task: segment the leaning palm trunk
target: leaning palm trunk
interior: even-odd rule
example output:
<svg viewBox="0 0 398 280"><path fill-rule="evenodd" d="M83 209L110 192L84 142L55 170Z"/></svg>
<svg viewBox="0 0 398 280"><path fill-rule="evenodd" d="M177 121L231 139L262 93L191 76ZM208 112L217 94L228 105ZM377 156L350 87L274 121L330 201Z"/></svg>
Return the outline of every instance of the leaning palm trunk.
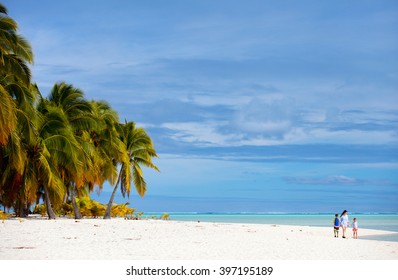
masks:
<svg viewBox="0 0 398 280"><path fill-rule="evenodd" d="M27 208L26 204L22 198L21 198L16 202L16 206L15 208L16 212L16 216L23 218L27 217Z"/></svg>
<svg viewBox="0 0 398 280"><path fill-rule="evenodd" d="M22 186L19 191L19 196L17 202L16 200L15 208L16 216L23 218L26 217L25 212L26 211L24 211L26 207L25 198L24 188Z"/></svg>
<svg viewBox="0 0 398 280"><path fill-rule="evenodd" d="M74 184L72 184L71 197L71 199L73 207L75 219L82 219L82 215L76 202L76 188Z"/></svg>
<svg viewBox="0 0 398 280"><path fill-rule="evenodd" d="M51 206L51 202L49 196L48 188L45 185L44 187L45 193L44 195L46 207L47 212L49 219L56 219L56 216Z"/></svg>
<svg viewBox="0 0 398 280"><path fill-rule="evenodd" d="M118 188L119 183L121 179L121 174L122 172L120 171L117 182L116 183L114 189L112 193L109 201L107 207L104 217L104 219L111 219L111 210L113 202L116 192Z"/></svg>

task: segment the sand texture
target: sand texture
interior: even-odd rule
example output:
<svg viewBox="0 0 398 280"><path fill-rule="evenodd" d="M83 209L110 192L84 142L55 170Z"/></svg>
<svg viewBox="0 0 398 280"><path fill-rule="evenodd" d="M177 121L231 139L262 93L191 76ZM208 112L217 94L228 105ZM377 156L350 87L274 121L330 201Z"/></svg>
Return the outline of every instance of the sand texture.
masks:
<svg viewBox="0 0 398 280"><path fill-rule="evenodd" d="M272 260L398 260L398 242L367 240L367 238L392 234L392 232L364 229L359 229L359 239L352 239L350 230L348 239L334 238L332 228L297 226L209 223L150 220L134 220L114 219L110 220L94 219L84 219L76 221L72 219L47 220L41 219L13 219L0 222L0 259L7 260L23 259L44 260L88 260L92 259L105 260L208 260L212 259L219 260L267 259Z"/></svg>

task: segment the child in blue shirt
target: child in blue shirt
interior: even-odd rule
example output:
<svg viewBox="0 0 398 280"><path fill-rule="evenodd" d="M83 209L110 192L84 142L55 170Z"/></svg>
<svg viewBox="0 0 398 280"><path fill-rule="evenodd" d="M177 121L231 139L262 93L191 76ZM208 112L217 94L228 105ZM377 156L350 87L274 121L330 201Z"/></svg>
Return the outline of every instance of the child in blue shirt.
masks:
<svg viewBox="0 0 398 280"><path fill-rule="evenodd" d="M338 215L339 214L335 214L334 223L334 237L337 237L338 239L340 225L340 221Z"/></svg>

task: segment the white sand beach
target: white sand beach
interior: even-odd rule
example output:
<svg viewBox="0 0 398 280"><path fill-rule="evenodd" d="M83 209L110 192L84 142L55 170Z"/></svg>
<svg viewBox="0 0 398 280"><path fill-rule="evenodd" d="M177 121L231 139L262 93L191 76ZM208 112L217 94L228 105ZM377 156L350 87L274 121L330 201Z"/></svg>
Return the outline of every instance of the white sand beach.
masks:
<svg viewBox="0 0 398 280"><path fill-rule="evenodd" d="M360 229L358 239L333 238L333 228L277 225L237 224L167 221L155 220L134 220L114 219L110 220L90 219L75 220L71 219L46 220L42 219L14 219L0 222L0 260L17 260L21 259L40 260L151 260L242 260L246 259L291 260L398 260L398 242L366 240L366 237L393 234L387 231Z"/></svg>

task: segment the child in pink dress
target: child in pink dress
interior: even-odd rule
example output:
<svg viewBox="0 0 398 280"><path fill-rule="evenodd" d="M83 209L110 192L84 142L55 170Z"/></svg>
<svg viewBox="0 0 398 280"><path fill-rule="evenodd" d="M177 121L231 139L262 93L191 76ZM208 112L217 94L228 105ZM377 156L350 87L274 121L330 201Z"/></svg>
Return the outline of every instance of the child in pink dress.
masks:
<svg viewBox="0 0 398 280"><path fill-rule="evenodd" d="M358 239L358 225L357 220L355 217L353 220L352 227L353 233L353 237L354 239Z"/></svg>

